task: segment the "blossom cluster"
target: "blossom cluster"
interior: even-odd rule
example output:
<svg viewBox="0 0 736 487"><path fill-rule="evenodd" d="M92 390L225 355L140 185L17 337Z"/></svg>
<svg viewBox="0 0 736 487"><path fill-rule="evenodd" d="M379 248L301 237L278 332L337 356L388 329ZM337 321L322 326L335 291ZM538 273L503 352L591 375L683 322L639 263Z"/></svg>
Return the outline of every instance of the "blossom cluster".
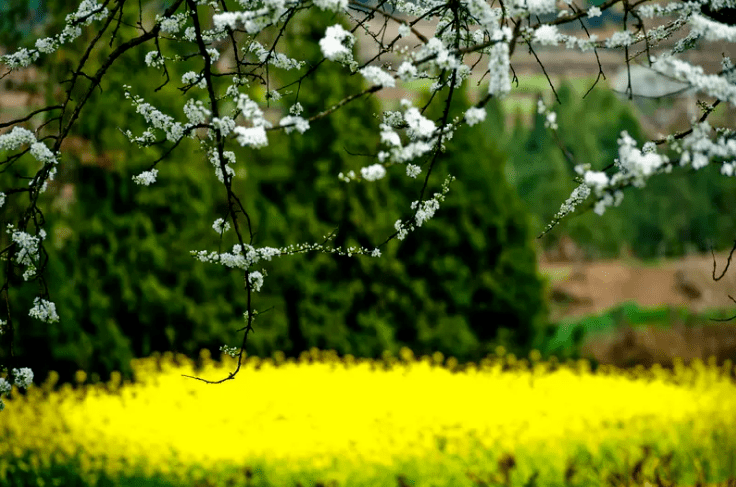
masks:
<svg viewBox="0 0 736 487"><path fill-rule="evenodd" d="M34 304L29 313L30 316L46 323L53 323L59 321L59 317L56 311L55 303L49 301L36 296L34 299Z"/></svg>
<svg viewBox="0 0 736 487"><path fill-rule="evenodd" d="M303 60L297 60L289 57L282 53L270 50L266 50L263 45L253 40L247 50L251 52L258 58L259 62L263 63L267 62L274 67L286 70L301 69L305 63Z"/></svg>
<svg viewBox="0 0 736 487"><path fill-rule="evenodd" d="M12 368L12 374L14 378L14 385L19 388L29 388L33 382L34 374L30 368ZM6 396L10 394L12 386L6 378L0 378L0 411L4 410L5 404L2 399L2 396Z"/></svg>
<svg viewBox="0 0 736 487"><path fill-rule="evenodd" d="M16 229L14 225L8 224L5 232L11 236L11 240L16 247L14 255L14 261L19 265L25 266L24 279L27 280L35 276L36 266L40 259L40 242L46 238L46 232L43 228L39 229L37 236L32 235L24 231Z"/></svg>
<svg viewBox="0 0 736 487"><path fill-rule="evenodd" d="M218 218L213 224L213 226L212 226L216 233L221 234L225 233L226 232L230 229L230 223L221 218Z"/></svg>
<svg viewBox="0 0 736 487"><path fill-rule="evenodd" d="M353 63L352 48L355 42L355 37L351 33L347 31L339 24L336 24L327 28L325 32L325 36L319 41L320 48L324 56L329 60L345 64L349 64Z"/></svg>
<svg viewBox="0 0 736 487"><path fill-rule="evenodd" d="M414 212L414 222L409 221L405 222L399 219L395 222L394 227L396 231L397 239L404 240L410 231L414 231L417 228L422 226L422 224L432 218L440 206L440 203L444 201L446 196L449 191L449 185L456 179L449 175L444 181L441 192L434 193L433 197L424 201L415 201L411 204L411 208Z"/></svg>
<svg viewBox="0 0 736 487"><path fill-rule="evenodd" d="M207 262L220 264L232 268L238 268L247 270L254 265L263 260L270 261L273 257L281 255L284 252L280 249L271 247L265 247L257 248L250 245L246 244L244 253L240 243L233 246L232 252L226 252L222 253L202 251L191 251L191 255L201 262Z"/></svg>

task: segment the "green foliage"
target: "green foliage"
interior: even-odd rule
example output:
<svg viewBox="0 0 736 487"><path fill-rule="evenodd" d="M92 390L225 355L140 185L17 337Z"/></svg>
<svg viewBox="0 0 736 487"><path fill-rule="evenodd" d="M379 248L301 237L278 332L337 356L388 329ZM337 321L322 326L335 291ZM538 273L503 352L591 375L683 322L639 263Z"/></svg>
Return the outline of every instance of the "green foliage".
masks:
<svg viewBox="0 0 736 487"><path fill-rule="evenodd" d="M89 103L95 107L81 118L73 133L81 148L71 152L47 197L52 210L48 215L50 266L47 279L62 322L50 326L23 318L15 351L42 381L51 368L60 372L62 382L71 380L77 368L104 379L115 369L129 373L128 359L170 349L194 357L203 346L216 353L221 344L240 345L246 299L240 272L193 260L189 250L229 250L236 241L231 230L220 243L209 223L224 215L224 192L192 140L178 148L159 167L159 181L151 188L136 186L130 179L163 154L163 147L139 150L128 143L118 129L130 127L135 135L143 130L142 119L126 101L117 99L123 84L148 88L138 93L165 113L173 113L175 99L181 96L174 83L155 92L160 81L139 55L120 60L127 70L111 70L103 87ZM265 265L267 273L263 290L254 297L259 314L246 351L266 357L279 349L293 356L313 347L374 358L407 344L419 354L439 351L462 360L479 360L499 341L512 350L528 347L545 314L542 281L538 278L527 213L503 178L505 155L498 148L500 113L498 109L488 122L457 133L439 160L424 198L432 196L448 172L458 177L436 217L403 241L381 246L382 258L340 256L321 253L281 257ZM333 231L335 246L376 248L393 232L396 219L410 217L410 203L418 197L427 169L416 181L404 175L405 167L390 167L391 177L376 182L344 183L335 176L373 163L373 159L354 155L376 153L376 140L362 135L378 124L376 99L365 98L313 123L306 135L269 133L269 147L256 151L238 149L236 188L253 224L254 245L282 246L305 242L320 242ZM273 100L270 117L277 118L298 100L309 117L325 102L336 103L363 81L358 76L344 77L344 68L328 62L281 100ZM284 37L286 42L301 42L300 49L315 49L322 32L335 19L309 11L295 27L300 35ZM45 64L50 87L74 56L61 50ZM28 310L36 290L27 285L13 307ZM105 60L92 55L92 67ZM238 220L246 238L245 218ZM173 81L182 75L169 69Z"/></svg>
<svg viewBox="0 0 736 487"><path fill-rule="evenodd" d="M502 327L507 345L528 346L544 314L543 287L537 273L527 213L503 179L505 158L491 134L498 129L491 122L460 131L448 145L447 152L440 158L425 199L438 189L441 175L450 173L458 177L436 217L402 242L382 247L382 258L351 258L320 254L281 260L270 273L259 299L269 310L259 327L280 330L289 340L277 339L267 346L256 333L251 344L261 354L280 349L294 355L307 348L335 349L341 353L378 357L385 349L395 353L405 344L422 354L438 350L462 360L479 359L488 352ZM389 167L390 176L383 181L345 184L334 177L340 172L356 171L373 161L351 155L375 153L375 141L361 136L366 127L378 123L368 115L380 111L372 99L346 106L331 117L314 122L310 130L321 137L271 135L269 147L254 154L248 178L259 190L246 199L254 210L258 244L269 245L316 241L335 230L334 245L376 248L393 230L395 219L407 217L411 202L418 197L426 170L416 181L404 176L404 167ZM343 68L328 66L318 69L316 78L301 85L298 99L309 116L325 99L336 103L361 80L349 78L338 86L333 81ZM301 35L314 27L303 20Z"/></svg>
<svg viewBox="0 0 736 487"><path fill-rule="evenodd" d="M625 196L620 206L607 209L602 217L592 212L590 203L582 206L588 212L578 211L574 216L564 219L542 242L547 249L555 244L560 235L568 234L593 258L617 258L624 248L631 249L636 257L645 258L680 256L692 251L707 252L710 241L718 249L731 248L736 227L730 212L735 203L731 181L719 174L717 166L712 165L698 171L675 169L671 175L654 177L648 182L645 190L630 188L624 191ZM618 154L617 140L625 129L641 146L646 139L629 105L611 92L595 89L584 99L564 83L558 91L562 104L552 107L558 115L560 142L577 163L590 163L595 171L611 165ZM576 186L574 164L565 157L560 147L544 124L544 116L536 115L532 129L526 129L517 123L513 136L506 139L511 162L509 179L534 216L534 228L540 234Z"/></svg>
<svg viewBox="0 0 736 487"><path fill-rule="evenodd" d="M595 336L604 336L616 333L621 328L652 326L670 328L676 323L680 323L688 327L712 323L712 319L723 319L734 315L730 310L713 310L699 313L693 312L684 307L664 306L653 308L642 308L634 302L627 302L603 312L578 318L569 318L555 324L550 324L545 327L540 339L536 346L545 358L554 356L559 359L580 358L581 347L586 340Z"/></svg>

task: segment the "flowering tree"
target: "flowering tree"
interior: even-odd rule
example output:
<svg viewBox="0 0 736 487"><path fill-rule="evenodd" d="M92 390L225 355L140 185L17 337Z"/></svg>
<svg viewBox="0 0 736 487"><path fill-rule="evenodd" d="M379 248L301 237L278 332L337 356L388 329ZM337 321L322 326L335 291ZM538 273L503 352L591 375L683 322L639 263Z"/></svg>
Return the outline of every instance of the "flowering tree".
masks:
<svg viewBox="0 0 736 487"><path fill-rule="evenodd" d="M40 291L30 310L10 310L2 324L12 361L13 313L24 313L51 324L58 320L51 290L45 284L44 213L39 198L64 162L63 144L78 120L94 108L88 103L110 72L127 68L119 63L125 53L140 52L147 69L163 81L147 86L127 86L121 95L146 122L148 128L140 134L120 128L129 141L141 148L162 147L165 154L150 161L150 167L132 178L141 186L154 186L162 167L193 143L220 183L228 205L223 214L213 214L211 226L233 250L192 249L192 259L227 267L242 274L247 305L241 343L222 350L238 358L238 366L218 383L236 376L256 316L253 304L268 275L258 264L289 255L312 252L381 257L381 247L404 238L434 216L449 191L453 177L434 170L454 132L484 120L489 99L507 96L516 80L512 57L519 51L559 45L596 57L601 49L622 50L625 64L641 63L693 87L714 101L702 103L703 115L689 130L638 146L625 131L619 138L619 157L600 171L576 160L579 185L563 205L545 232L587 200L598 214L619 203L627 186L643 187L650 176L672 170L676 164L698 169L716 162L725 176L732 176L736 167L736 133L727 127L713 129L706 120L720 103L736 105L736 72L730 58L723 57L721 71L707 74L702 67L685 62L682 55L702 42L736 41L734 0L700 0L660 4L647 0L608 0L596 6L582 6L572 0L516 0L493 2L482 0L382 0L370 3L351 0L174 0L144 3L121 0L84 0L66 18L63 30L1 57L5 73L23 69L90 34L58 94L58 101L0 125L0 148L4 170L12 167L18 183L0 190L0 205L22 209L8 216L9 244L1 250L6 263L2 290L6 298L19 278L38 282ZM269 133L280 130L295 137L310 137L310 123L332 114L356 100L395 87L406 91L398 110L383 112L370 162L358 172L346 171L334 175L346 184L366 184L390 176L417 179L417 199L395 222L393 234L383 236L374 248L334 246L330 234L320 242L284 242L280 248L255 246L256 229L233 186L236 164L269 143ZM305 113L298 100L303 81L329 63L341 65L344 75L363 77L365 87L314 113ZM299 21L309 8L334 13L319 42L321 57L309 58L285 48L285 39L300 35ZM609 38L589 34L587 20L615 7L623 10L623 22ZM167 114L145 100L152 90L179 89L181 111ZM33 381L30 369L5 366L9 378L0 380L0 394L9 391L12 383L22 387ZM417 80L432 82L430 101L420 104L412 89ZM469 106L457 92L472 85L477 102ZM555 113L540 103L551 130L556 130ZM559 29L566 24L580 26L579 35L565 34ZM441 116L431 119L424 115L432 104L440 107ZM101 52L105 60L97 65L90 60ZM665 41L679 32L681 37L674 45ZM605 75L598 61L597 81Z"/></svg>

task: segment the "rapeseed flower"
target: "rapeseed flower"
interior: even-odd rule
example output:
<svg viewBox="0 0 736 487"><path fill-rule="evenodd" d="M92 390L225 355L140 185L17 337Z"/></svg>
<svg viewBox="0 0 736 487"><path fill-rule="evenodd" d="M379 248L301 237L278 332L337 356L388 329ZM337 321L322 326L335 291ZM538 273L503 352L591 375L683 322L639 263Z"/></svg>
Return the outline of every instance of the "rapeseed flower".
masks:
<svg viewBox="0 0 736 487"><path fill-rule="evenodd" d="M521 485L536 474L540 485L561 482L572 461L587 462L587 474L633 465L645 451L664 455L671 452L680 464L681 481L695 483L697 470L685 460L707 455L711 477L724 477L733 446L722 432L736 432L736 386L730 376L731 364L677 363L672 372L659 367L624 371L602 366L595 374L584 360L556 366L532 353L529 360L508 356L463 366L438 354L417 359L408 351L376 361L312 350L297 361L278 354L272 359L248 358L237 379L214 386L186 378L182 374L212 379L223 378L235 363L231 356L216 364L205 350L199 371L188 358L172 354L133 361L136 383L124 383L116 373L108 384L64 387L52 393L53 379L43 387L31 387L26 396L14 397L0 419L0 485L22 458L34 459L32 469L73 461L88 480L98 475L179 478L208 475L225 482L226 476L244 481L242 470L255 471L273 485L333 481L341 485L396 485L397 474L421 485L471 485L472 476L507 475L512 483Z"/></svg>

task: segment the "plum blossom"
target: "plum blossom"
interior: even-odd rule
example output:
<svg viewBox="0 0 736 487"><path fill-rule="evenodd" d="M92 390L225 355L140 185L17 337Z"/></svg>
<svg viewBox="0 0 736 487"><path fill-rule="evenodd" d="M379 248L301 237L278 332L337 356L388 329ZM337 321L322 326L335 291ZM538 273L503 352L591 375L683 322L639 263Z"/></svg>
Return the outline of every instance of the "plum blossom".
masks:
<svg viewBox="0 0 736 487"><path fill-rule="evenodd" d="M418 109L414 107L409 107L404 114L404 118L410 129L410 134L414 137L426 138L432 136L436 129L435 123L422 115Z"/></svg>
<svg viewBox="0 0 736 487"><path fill-rule="evenodd" d="M34 305L29 312L29 316L38 319L47 323L59 322L59 317L56 311L55 303L43 299L37 296L34 300Z"/></svg>
<svg viewBox="0 0 736 487"><path fill-rule="evenodd" d="M368 66L360 70L360 72L370 83L384 87L395 87L395 81L393 77L388 73L382 69L376 66Z"/></svg>
<svg viewBox="0 0 736 487"><path fill-rule="evenodd" d="M314 5L321 9L321 10L340 11L347 9L348 5L348 0L313 0Z"/></svg>
<svg viewBox="0 0 736 487"><path fill-rule="evenodd" d="M248 274L248 281L251 287L255 292L259 292L261 290L264 280L264 274L259 271L253 271Z"/></svg>
<svg viewBox="0 0 736 487"><path fill-rule="evenodd" d="M559 43L563 36L559 32L557 26L544 24L537 29L534 33L533 40L537 43L544 45L548 45L555 46Z"/></svg>
<svg viewBox="0 0 736 487"><path fill-rule="evenodd" d="M158 170L154 168L149 171L145 171L137 175L132 177L133 181L137 184L141 185L148 186L154 183L157 178Z"/></svg>
<svg viewBox="0 0 736 487"><path fill-rule="evenodd" d="M16 368L12 369L13 374L15 378L15 384L20 388L28 388L32 384L34 375L30 368L25 367L18 369Z"/></svg>
<svg viewBox="0 0 736 487"><path fill-rule="evenodd" d="M226 232L230 229L230 223L225 221L223 218L218 218L213 224L212 228L214 229L216 233L221 234L225 233Z"/></svg>
<svg viewBox="0 0 736 487"><path fill-rule="evenodd" d="M470 126L472 126L485 120L486 116L486 109L482 108L471 107L466 111L465 116L466 123Z"/></svg>
<svg viewBox="0 0 736 487"><path fill-rule="evenodd" d="M290 133L295 130L301 133L306 132L309 128L309 121L299 116L290 115L281 119L279 126L283 126L286 133Z"/></svg>
<svg viewBox="0 0 736 487"><path fill-rule="evenodd" d="M240 145L255 148L261 148L268 145L268 141L264 127L260 126L248 128L238 126L233 130L237 135L237 140Z"/></svg>
<svg viewBox="0 0 736 487"><path fill-rule="evenodd" d="M374 164L367 167L362 167L361 171L362 178L368 181L375 181L383 178L386 174L386 169L380 164Z"/></svg>
<svg viewBox="0 0 736 487"><path fill-rule="evenodd" d="M490 94L501 98L511 91L511 79L509 75L510 66L509 47L505 42L498 42L492 46L489 57L489 62L488 67L490 75L488 90Z"/></svg>
<svg viewBox="0 0 736 487"><path fill-rule="evenodd" d="M320 49L324 55L328 60L342 62L352 60L352 54L351 49L355 40L353 35L338 24L326 28L325 35L319 42Z"/></svg>
<svg viewBox="0 0 736 487"><path fill-rule="evenodd" d="M417 165L411 164L407 164L406 175L411 178L415 178L421 173L421 169L422 168Z"/></svg>

